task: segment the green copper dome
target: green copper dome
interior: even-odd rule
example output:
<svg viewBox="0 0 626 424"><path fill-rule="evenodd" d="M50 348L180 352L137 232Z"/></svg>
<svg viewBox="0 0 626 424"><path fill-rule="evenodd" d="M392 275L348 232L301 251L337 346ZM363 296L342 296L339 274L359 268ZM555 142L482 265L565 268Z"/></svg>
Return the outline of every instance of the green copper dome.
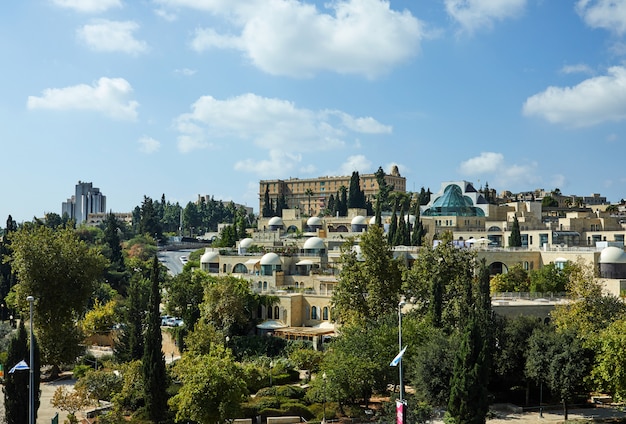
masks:
<svg viewBox="0 0 626 424"><path fill-rule="evenodd" d="M468 196L464 196L461 188L455 184L450 184L445 189L442 195L433 201L430 208L423 213L424 216L486 216L483 210L474 206L473 201Z"/></svg>

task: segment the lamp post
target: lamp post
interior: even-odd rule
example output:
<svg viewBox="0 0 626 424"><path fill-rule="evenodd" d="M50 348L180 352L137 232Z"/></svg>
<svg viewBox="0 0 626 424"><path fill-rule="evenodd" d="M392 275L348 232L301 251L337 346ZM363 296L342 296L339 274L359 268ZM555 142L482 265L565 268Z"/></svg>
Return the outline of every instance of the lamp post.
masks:
<svg viewBox="0 0 626 424"><path fill-rule="evenodd" d="M323 417L322 424L326 424L326 388L327 374L324 372L322 376L323 380Z"/></svg>
<svg viewBox="0 0 626 424"><path fill-rule="evenodd" d="M28 296L26 300L29 302L30 312L30 352L29 375L30 376L29 383L29 424L35 424L35 407L34 384L34 345L33 322L33 310L34 296Z"/></svg>
<svg viewBox="0 0 626 424"><path fill-rule="evenodd" d="M273 361L270 361L269 368L270 366L270 387L272 387L273 383L272 384L272 379L273 365L274 365Z"/></svg>

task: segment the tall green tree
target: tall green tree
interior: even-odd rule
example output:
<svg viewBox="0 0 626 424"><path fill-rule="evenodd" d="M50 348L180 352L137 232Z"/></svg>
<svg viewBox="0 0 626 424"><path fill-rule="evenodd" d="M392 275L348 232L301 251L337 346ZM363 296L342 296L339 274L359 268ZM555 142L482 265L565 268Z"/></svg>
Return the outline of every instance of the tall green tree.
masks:
<svg viewBox="0 0 626 424"><path fill-rule="evenodd" d="M387 237L390 245L394 246L394 243L396 238L396 234L398 227L397 209L398 205L398 198L394 196L393 201L393 208L388 232Z"/></svg>
<svg viewBox="0 0 626 424"><path fill-rule="evenodd" d="M145 281L140 272L136 272L131 278L124 309L124 326L120 330L119 337L115 345L115 355L119 362L127 362L142 359L144 352L144 323L148 297L145 292Z"/></svg>
<svg viewBox="0 0 626 424"><path fill-rule="evenodd" d="M160 217L156 206L155 208L155 203L149 196L145 196L141 206L139 230L141 234L147 234L155 238L156 241L163 239L163 234Z"/></svg>
<svg viewBox="0 0 626 424"><path fill-rule="evenodd" d="M200 424L218 423L223 424L236 417L247 392L243 369L234 360L229 350L220 345L214 345L208 355L197 355L189 354L185 355L175 364L173 372L182 383L180 390L169 400L169 404L176 413L177 422L191 420Z"/></svg>
<svg viewBox="0 0 626 424"><path fill-rule="evenodd" d="M10 373L7 371L19 362L24 360L36 370L40 369L39 349L35 348L35 364L30 364L30 352L28 342L28 335L24 324L24 320L20 320L17 332L10 341L7 353L5 376L3 390L4 394L5 418L7 424L22 424L28 422L29 410L29 392L28 388L30 375L29 370L23 370ZM35 413L36 415L40 404L40 372L34 372L36 397Z"/></svg>
<svg viewBox="0 0 626 424"><path fill-rule="evenodd" d="M412 229L411 236L411 246L421 246L424 238L425 232L423 225L421 221L420 206L419 196L415 203L414 209L415 223Z"/></svg>
<svg viewBox="0 0 626 424"><path fill-rule="evenodd" d="M311 188L307 188L305 191L305 195L307 196L308 200L308 204L307 215L312 215L311 204L311 198L313 195L314 194L312 189Z"/></svg>
<svg viewBox="0 0 626 424"><path fill-rule="evenodd" d="M463 284L464 298L462 305L465 324L462 329L460 346L458 351L451 382L450 396L448 404L448 413L453 419L455 423L463 424L470 423L485 423L488 410L488 382L490 370L491 353L489 332L490 300L488 308L486 305L489 299L488 284L488 274L484 276L486 266L483 262L478 277L478 289L474 296L471 279Z"/></svg>
<svg viewBox="0 0 626 424"><path fill-rule="evenodd" d="M380 202L382 211L387 211L391 210L391 205L389 199L390 194L394 189L394 185L389 185L385 179L386 174L382 168L383 167L379 167L375 174L378 186L378 191L377 198Z"/></svg>
<svg viewBox="0 0 626 424"><path fill-rule="evenodd" d="M162 352L162 347L161 320L159 311L159 307L161 302L160 287L160 267L156 255L153 260L150 294L146 319L146 326L144 348L144 353L142 359L142 372L144 380L144 390L145 406L148 417L155 423L159 423L165 421L167 410L167 379L164 356Z"/></svg>
<svg viewBox="0 0 626 424"><path fill-rule="evenodd" d="M360 184L360 177L358 171L353 171L351 177L349 186L348 199L348 208L359 208L366 209L366 201L364 193L361 189Z"/></svg>
<svg viewBox="0 0 626 424"><path fill-rule="evenodd" d="M264 195L264 202L262 212L262 216L268 218L274 216L274 211L272 207L272 202L270 196L269 189L269 185L266 185L266 187Z"/></svg>
<svg viewBox="0 0 626 424"><path fill-rule="evenodd" d="M339 190L339 197L338 210L339 216L347 216L348 205L347 194L347 190L345 186L341 186Z"/></svg>
<svg viewBox="0 0 626 424"><path fill-rule="evenodd" d="M394 259L392 250L381 227L371 225L361 237L359 245L362 258L358 256L350 240L343 245L341 259L342 267L339 277L339 282L333 293L331 302L335 311L335 317L341 322L369 321L396 311L402 283L402 265L399 260Z"/></svg>
<svg viewBox="0 0 626 424"><path fill-rule="evenodd" d="M509 240L509 246L512 247L520 247L522 246L522 242L519 223L517 216L515 215L511 230L511 234Z"/></svg>
<svg viewBox="0 0 626 424"><path fill-rule="evenodd" d="M96 248L89 247L84 241L79 240L74 231L70 229L55 230L42 226L26 226L11 235L11 246L13 250L13 267L20 282L14 287L16 304L24 313L28 313L29 306L26 298L31 295L35 298L34 307L34 322L40 343L44 363L55 365L72 362L82 351L82 338L76 323L85 311L104 270L107 261Z"/></svg>

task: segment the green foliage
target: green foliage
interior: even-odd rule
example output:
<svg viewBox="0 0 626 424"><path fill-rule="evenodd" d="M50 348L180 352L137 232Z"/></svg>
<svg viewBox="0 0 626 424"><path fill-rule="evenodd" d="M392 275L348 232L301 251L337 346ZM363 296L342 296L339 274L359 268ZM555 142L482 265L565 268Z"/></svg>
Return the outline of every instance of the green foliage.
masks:
<svg viewBox="0 0 626 424"><path fill-rule="evenodd" d="M529 292L529 285L530 281L528 273L523 268L521 264L516 264L511 267L507 273L503 274L498 274L493 277L490 282L491 291L492 293L501 292Z"/></svg>
<svg viewBox="0 0 626 424"><path fill-rule="evenodd" d="M513 223L511 229L511 234L509 240L509 247L520 247L522 246L522 242L519 223L517 216L515 214Z"/></svg>
<svg viewBox="0 0 626 424"><path fill-rule="evenodd" d="M167 378L164 357L162 351L162 345L161 320L159 311L161 300L159 282L159 263L155 255L153 262L153 268L151 278L151 288L146 319L146 327L144 347L144 353L142 359L142 368L144 383L144 392L146 411L150 419L157 423L165 419L167 408L167 396L166 392L167 384Z"/></svg>
<svg viewBox="0 0 626 424"><path fill-rule="evenodd" d="M117 314L117 301L113 300L103 305L97 301L93 309L87 312L82 322L82 329L86 336L109 333L115 323L119 322Z"/></svg>
<svg viewBox="0 0 626 424"><path fill-rule="evenodd" d="M83 364L77 364L72 370L72 374L74 378L79 379L85 376L89 371L93 369L93 367L89 365Z"/></svg>
<svg viewBox="0 0 626 424"><path fill-rule="evenodd" d="M364 261L359 260L350 240L342 246L341 262L342 266L337 285L333 293L331 303L334 309L334 318L338 321L343 323L360 322L374 320L396 310L402 282L402 271L403 267L399 260L394 259L391 247L386 240L383 230L377 226L370 226L366 232L361 236L360 248Z"/></svg>
<svg viewBox="0 0 626 424"><path fill-rule="evenodd" d="M544 293L549 292L553 293L565 292L569 277L569 266L566 265L565 269L560 269L553 263L549 263L536 270L529 271L530 283L530 292L542 292Z"/></svg>
<svg viewBox="0 0 626 424"><path fill-rule="evenodd" d="M239 406L247 392L242 368L234 361L231 354L218 344L209 355L184 355L174 366L173 372L182 383L179 392L169 400L169 405L176 413L176 420L179 421L187 419L202 423L222 423L230 418L234 418L239 410Z"/></svg>
<svg viewBox="0 0 626 424"><path fill-rule="evenodd" d="M406 273L402 289L407 298L414 298L414 310L422 316L428 316L433 326L448 329L456 328L461 321L461 311L463 300L461 289L467 281L472 281L474 272L475 253L467 249L458 249L451 244L451 233L445 233L440 243L434 248L425 246L420 249L411 269Z"/></svg>
<svg viewBox="0 0 626 424"><path fill-rule="evenodd" d="M17 306L26 315L29 307L26 297L31 295L35 298L34 307L34 321L40 342L44 361L49 364L71 363L83 350L79 345L82 339L75 322L83 314L106 265L106 260L95 248L91 248L84 242L79 240L72 230L54 230L41 226L24 227L16 232L11 233L11 245L13 249L13 270L18 274L19 282L15 287Z"/></svg>
<svg viewBox="0 0 626 424"><path fill-rule="evenodd" d="M29 361L28 336L23 321L21 321L17 332L10 342L7 355L4 386L3 390L6 422L10 424L22 424L28 422L28 410L29 394L28 390L29 378L29 373L26 371L17 371L13 373L8 373L8 370L17 364L20 360L25 360Z"/></svg>
<svg viewBox="0 0 626 424"><path fill-rule="evenodd" d="M123 363L118 366L122 381L121 389L113 395L113 403L116 413L121 414L131 413L144 406L144 381L142 371L142 366L141 361L136 360L129 362Z"/></svg>
<svg viewBox="0 0 626 424"><path fill-rule="evenodd" d="M111 370L95 370L89 369L88 372L79 378L75 386L77 390L85 391L90 398L97 401L104 400L111 401L114 394L119 392L121 390L123 383L123 378Z"/></svg>
<svg viewBox="0 0 626 424"><path fill-rule="evenodd" d="M596 345L596 354L591 376L598 390L612 395L615 402L620 402L626 399L626 357L624 353L626 350L626 319L622 318L612 323L600 333Z"/></svg>

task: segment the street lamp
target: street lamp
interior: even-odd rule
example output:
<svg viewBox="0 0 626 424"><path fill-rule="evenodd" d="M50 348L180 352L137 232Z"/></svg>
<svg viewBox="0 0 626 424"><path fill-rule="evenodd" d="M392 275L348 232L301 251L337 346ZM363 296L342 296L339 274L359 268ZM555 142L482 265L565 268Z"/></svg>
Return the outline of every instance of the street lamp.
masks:
<svg viewBox="0 0 626 424"><path fill-rule="evenodd" d="M322 376L323 380L323 417L322 424L326 424L326 390L327 374L324 372Z"/></svg>
<svg viewBox="0 0 626 424"><path fill-rule="evenodd" d="M29 424L35 424L35 408L34 385L34 345L33 322L33 310L34 296L28 296L26 300L29 302L30 310L30 356L29 371L30 375L29 386Z"/></svg>

